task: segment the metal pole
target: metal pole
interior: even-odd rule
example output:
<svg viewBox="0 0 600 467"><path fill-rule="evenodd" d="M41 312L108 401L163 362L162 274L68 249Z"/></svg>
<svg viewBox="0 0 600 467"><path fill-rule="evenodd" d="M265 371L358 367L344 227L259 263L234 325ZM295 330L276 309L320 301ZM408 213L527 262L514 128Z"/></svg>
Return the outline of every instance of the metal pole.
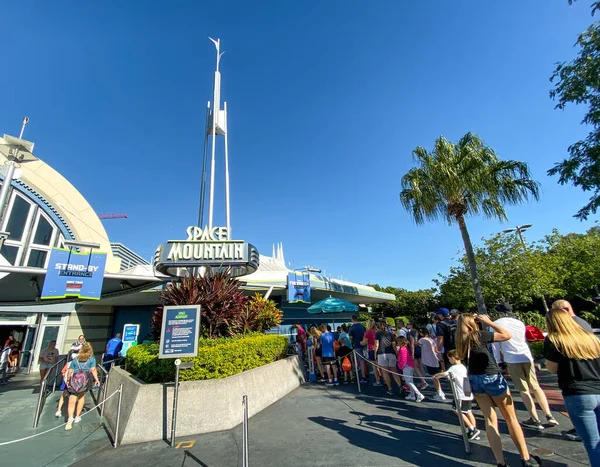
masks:
<svg viewBox="0 0 600 467"><path fill-rule="evenodd" d="M118 404L117 409L117 415L115 431L114 436L114 442L113 447L116 448L118 447L119 426L121 409L123 384L121 383L119 386Z"/></svg>
<svg viewBox="0 0 600 467"><path fill-rule="evenodd" d="M46 384L46 380L45 379L41 381L40 387L40 391L37 404L36 406L36 410L34 416L33 428L37 428L40 414L43 403L42 400L44 396Z"/></svg>
<svg viewBox="0 0 600 467"><path fill-rule="evenodd" d="M462 415L461 408L461 400L458 398L454 383L454 375L450 373L449 375L450 383L451 388L456 406L463 439L466 454L470 454L470 444L467 431L464 422Z"/></svg>
<svg viewBox="0 0 600 467"><path fill-rule="evenodd" d="M524 238L522 234L523 229L521 227L517 226L516 230L519 236L521 242L526 252L528 251ZM539 294L542 300L545 311L548 312L549 310L545 297L543 294Z"/></svg>
<svg viewBox="0 0 600 467"><path fill-rule="evenodd" d="M360 376L359 377L358 363L356 351L355 349L353 353L354 357L354 363L356 376L357 382L358 392L361 393Z"/></svg>
<svg viewBox="0 0 600 467"><path fill-rule="evenodd" d="M215 164L215 155L216 133L217 121L220 108L220 72L218 71L220 56L220 39L214 40L217 52L217 58L216 69L214 77L213 104L212 117L211 166L209 197L209 210L208 225L209 229L212 229L213 218L214 192Z"/></svg>
<svg viewBox="0 0 600 467"><path fill-rule="evenodd" d="M178 397L179 375L179 358L175 363L176 367L175 382L174 394L173 403L172 422L171 429L171 436L170 443L171 447L174 447L176 427L177 407Z"/></svg>
<svg viewBox="0 0 600 467"><path fill-rule="evenodd" d="M5 206L7 201L15 169L15 165L14 161L10 160L8 162L8 168L2 186L0 190L0 226L4 218Z"/></svg>
<svg viewBox="0 0 600 467"><path fill-rule="evenodd" d="M225 166L225 181L226 203L226 225L228 234L230 239L232 238L230 218L230 195L229 174L228 151L228 139L227 128L225 128L224 140ZM227 126L227 104L228 103L224 102L224 109L225 127Z"/></svg>
<svg viewBox="0 0 600 467"><path fill-rule="evenodd" d="M242 437L242 467L248 467L248 405L248 400L247 395L243 395L242 401L243 409Z"/></svg>
<svg viewBox="0 0 600 467"><path fill-rule="evenodd" d="M207 103L206 120L204 131L205 135L204 140L203 163L202 168L201 189L200 198L199 214L198 221L198 227L202 228L204 220L204 207L205 203L206 181L206 171L207 157L208 135L208 128L210 112L210 102Z"/></svg>

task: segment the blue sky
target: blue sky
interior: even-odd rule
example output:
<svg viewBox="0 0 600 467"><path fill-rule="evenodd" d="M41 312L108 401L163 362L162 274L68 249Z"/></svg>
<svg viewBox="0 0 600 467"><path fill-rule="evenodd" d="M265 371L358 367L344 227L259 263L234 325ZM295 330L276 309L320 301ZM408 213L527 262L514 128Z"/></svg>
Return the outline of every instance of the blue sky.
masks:
<svg viewBox="0 0 600 467"><path fill-rule="evenodd" d="M197 221L205 107L211 98L215 52L208 36L222 39L222 98L228 102L233 237L254 243L262 253L270 254L273 242L283 242L286 259L293 267L314 266L356 282L399 286L411 289L431 286L438 272L446 272L462 246L459 229L440 222L416 227L399 203L400 179L413 165L411 152L418 144L429 148L440 134L454 141L468 131L476 132L503 157L526 161L543 188L541 202L508 209L509 225L476 217L467 221L473 241L517 224L534 223L526 237L537 240L556 227L563 232L586 230L595 219L582 223L571 217L587 200L586 194L546 176L546 170L566 156L567 146L587 133L579 124L583 109L554 110L548 95L554 62L574 58L576 35L592 22L587 0L570 7L566 1L489 2L381 1L374 5L357 1L298 2L278 1L252 2L38 1L3 3L0 133L18 134L23 114L32 119L24 137L36 142L36 154L69 179L99 213L126 212L129 219L104 222L112 241L121 241L149 259L160 242L185 237L185 228ZM223 225L223 183L218 183L215 225Z"/></svg>

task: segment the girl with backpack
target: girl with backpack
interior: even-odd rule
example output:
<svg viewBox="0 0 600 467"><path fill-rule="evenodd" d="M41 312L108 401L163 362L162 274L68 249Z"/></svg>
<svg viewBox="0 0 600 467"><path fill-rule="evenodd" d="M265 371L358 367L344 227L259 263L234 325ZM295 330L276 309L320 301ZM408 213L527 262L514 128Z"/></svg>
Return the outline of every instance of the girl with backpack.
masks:
<svg viewBox="0 0 600 467"><path fill-rule="evenodd" d="M96 387L100 386L96 366L96 360L94 356L92 347L89 343L85 343L82 347L77 356L70 362L66 377L66 385L69 393L68 410L68 420L64 430L71 431L73 423L78 423L82 420L80 416L85 403L85 394L91 387L92 376Z"/></svg>

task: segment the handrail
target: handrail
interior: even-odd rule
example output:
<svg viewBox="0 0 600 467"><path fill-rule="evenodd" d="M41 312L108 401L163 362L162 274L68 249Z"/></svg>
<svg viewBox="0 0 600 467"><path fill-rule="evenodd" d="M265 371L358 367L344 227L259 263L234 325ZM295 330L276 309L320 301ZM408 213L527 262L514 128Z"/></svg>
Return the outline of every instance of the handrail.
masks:
<svg viewBox="0 0 600 467"><path fill-rule="evenodd" d="M39 423L39 419L47 397L50 394L54 393L56 386L56 382L57 378L60 373L59 370L55 371L54 376L52 380L52 390L48 392L49 380L53 370L55 370L61 363L66 362L67 358L66 356L61 358L52 366L50 368L42 380L40 384L40 390L37 404L36 405L36 411L34 416L33 427L36 428Z"/></svg>

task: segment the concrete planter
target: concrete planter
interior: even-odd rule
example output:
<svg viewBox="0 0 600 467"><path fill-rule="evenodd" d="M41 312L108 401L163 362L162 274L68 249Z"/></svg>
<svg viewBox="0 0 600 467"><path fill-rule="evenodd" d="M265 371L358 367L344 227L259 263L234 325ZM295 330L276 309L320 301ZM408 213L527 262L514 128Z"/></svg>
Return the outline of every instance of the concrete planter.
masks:
<svg viewBox="0 0 600 467"><path fill-rule="evenodd" d="M249 403L249 416L254 415L283 397L304 382L303 370L298 356L292 356L252 370L221 379L185 382L180 383L176 431L177 437L225 430L230 429L240 424L242 420L242 395L247 394ZM121 368L112 368L107 389L107 395L112 394L123 383L122 403L118 437L119 444L130 444L165 439L170 437L174 383L158 384L146 384ZM104 415L113 432L115 431L118 395L114 395L106 404Z"/></svg>

